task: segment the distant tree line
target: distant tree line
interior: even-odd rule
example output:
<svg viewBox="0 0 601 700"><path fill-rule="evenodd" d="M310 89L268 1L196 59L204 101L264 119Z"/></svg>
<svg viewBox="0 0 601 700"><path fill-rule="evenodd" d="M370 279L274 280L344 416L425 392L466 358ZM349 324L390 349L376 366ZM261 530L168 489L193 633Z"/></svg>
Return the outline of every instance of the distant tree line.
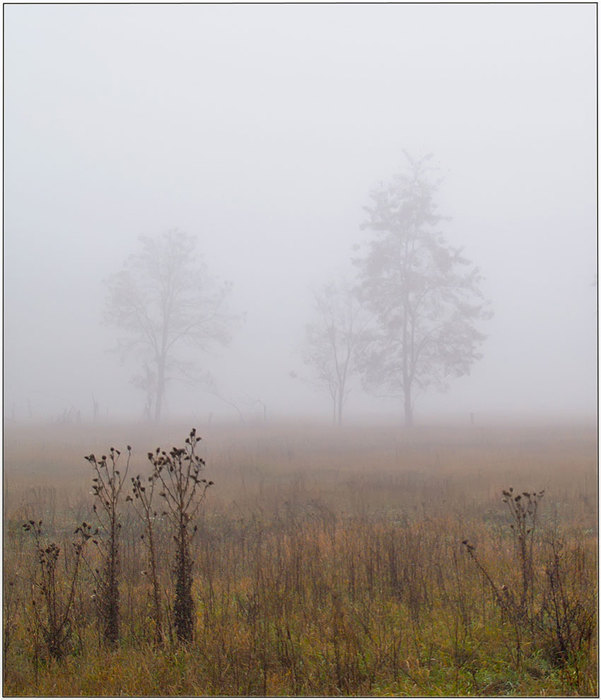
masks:
<svg viewBox="0 0 601 700"><path fill-rule="evenodd" d="M480 291L481 275L460 249L449 244L439 228L445 219L437 210L436 197L440 182L435 177L430 155L417 160L406 154L406 169L372 191L362 228L370 233L359 256L353 260L356 276L352 282L328 282L315 294L313 321L307 325L301 358L311 371L311 382L330 396L333 421L340 424L353 377L359 377L364 390L402 400L405 426L413 425L416 394L431 388L446 389L451 378L468 374L474 362L481 357L479 348L484 338L478 324L490 316L489 305ZM128 258L123 269L109 279L105 320L122 332L116 342L122 357L134 356L139 370L131 380L145 395L145 416L157 422L161 419L168 383L177 377L204 383L209 391L218 395L214 380L206 373L199 373L195 362L183 362L179 350L186 345L203 350L229 342L236 317L227 309L231 285L217 282L195 255L196 238L176 229L154 238L142 237L140 251Z"/></svg>

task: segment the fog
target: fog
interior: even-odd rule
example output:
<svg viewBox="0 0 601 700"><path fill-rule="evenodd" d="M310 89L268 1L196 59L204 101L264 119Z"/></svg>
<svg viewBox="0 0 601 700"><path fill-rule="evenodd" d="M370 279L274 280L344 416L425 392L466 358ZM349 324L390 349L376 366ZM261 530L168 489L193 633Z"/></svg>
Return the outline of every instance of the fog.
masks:
<svg viewBox="0 0 601 700"><path fill-rule="evenodd" d="M597 406L596 7L592 4L368 5L10 5L4 8L4 403L6 420L56 420L69 415L91 420L94 399L102 417L141 419L145 396L129 382L137 364L111 351L120 332L102 322L109 278L138 247L140 235L155 236L176 227L198 238L198 250L212 274L233 284L228 306L239 318L228 347L182 352L214 377L219 397L179 380L168 384L163 416L201 421L210 417L331 418L330 397L310 385L301 353L306 324L312 322L314 292L327 282L354 275L354 247L371 237L362 227L370 191L404 168L403 150L418 156L431 152L443 179L437 195L438 210L448 218L438 227L480 270L494 316L478 325L486 337L469 375L451 380L447 393L430 391L416 398L415 420L489 420L500 416L594 418ZM401 417L402 400L368 395L355 380L344 411L348 421Z"/></svg>

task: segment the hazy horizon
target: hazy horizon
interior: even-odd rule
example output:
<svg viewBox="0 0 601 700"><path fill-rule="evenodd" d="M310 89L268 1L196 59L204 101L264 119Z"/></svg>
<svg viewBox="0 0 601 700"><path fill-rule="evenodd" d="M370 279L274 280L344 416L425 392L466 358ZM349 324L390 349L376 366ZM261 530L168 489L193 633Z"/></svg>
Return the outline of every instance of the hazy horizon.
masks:
<svg viewBox="0 0 601 700"><path fill-rule="evenodd" d="M20 421L91 420L94 399L102 420L140 419L145 395L129 382L137 364L109 351L120 333L101 322L109 278L138 247L138 238L178 228L198 238L198 250L212 275L232 283L230 309L244 317L226 348L195 354L199 367L212 373L222 398L177 380L167 387L165 421L248 420L331 419L330 397L310 387L300 351L306 327L313 319L313 293L325 283L353 275L354 246L370 239L361 229L371 190L404 168L403 150L418 156L432 152L442 180L437 199L443 235L480 269L494 316L480 326L486 337L470 375L451 380L447 393L428 392L416 399L416 423L488 421L501 417L594 420L597 409L597 318L596 7L588 4L359 5L10 5L4 7L4 419ZM402 400L369 396L355 381L345 409L348 421L401 418Z"/></svg>

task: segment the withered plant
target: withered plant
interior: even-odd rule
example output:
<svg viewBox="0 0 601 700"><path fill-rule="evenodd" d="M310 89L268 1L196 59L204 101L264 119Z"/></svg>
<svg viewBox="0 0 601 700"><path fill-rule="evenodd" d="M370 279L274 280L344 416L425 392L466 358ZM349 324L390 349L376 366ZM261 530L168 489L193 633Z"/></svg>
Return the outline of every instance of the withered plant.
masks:
<svg viewBox="0 0 601 700"><path fill-rule="evenodd" d="M34 538L35 556L35 572L31 581L31 600L33 615L34 631L40 634L49 657L60 661L67 653L72 632L72 616L79 571L84 545L90 536L90 526L85 522L74 531L79 537L73 544L74 557L69 567L65 566L66 572L66 581L61 577L58 566L61 549L55 542L46 542L43 538L42 521L30 520L22 526L25 531L31 532Z"/></svg>
<svg viewBox="0 0 601 700"><path fill-rule="evenodd" d="M173 609L173 619L178 640L188 642L192 640L194 631L193 618L194 604L192 596L193 572L193 562L191 552L191 540L198 527L194 521L199 512L208 488L213 482L200 477L206 462L194 452L201 438L196 436L196 430L192 428L183 448L173 447L169 453L159 448L153 453L148 452L148 458L153 467L152 480L160 483L161 489L159 496L164 499L166 510L162 512L167 518L172 530L175 543L175 560L174 564L175 586L175 597Z"/></svg>
<svg viewBox="0 0 601 700"><path fill-rule="evenodd" d="M518 619L522 621L532 620L534 600L534 538L537 521L538 508L540 501L544 495L544 491L515 493L512 487L502 492L502 501L507 505L510 516L510 521L509 525L513 535L520 574L520 590L516 594L505 585L498 586L476 553L475 546L465 539L462 543L467 552L478 568L492 589L495 599L503 611L512 619Z"/></svg>
<svg viewBox="0 0 601 700"><path fill-rule="evenodd" d="M144 525L144 532L142 537L147 553L149 569L147 573L152 586L152 600L153 618L155 625L155 641L160 645L163 640L163 622L161 608L161 594L159 582L157 553L154 524L158 515L153 506L154 489L158 479L152 473L146 481L139 475L131 478L133 496L127 495L126 500L131 501L138 516Z"/></svg>
<svg viewBox="0 0 601 700"><path fill-rule="evenodd" d="M6 576L4 581L3 606L3 668L5 673L6 665L6 661L12 637L16 627L16 615L19 602L15 588L15 581L11 576Z"/></svg>
<svg viewBox="0 0 601 700"><path fill-rule="evenodd" d="M527 616L531 616L534 599L534 538L537 522L537 515L539 503L544 495L544 489L538 493L523 492L515 494L512 488L503 491L503 502L507 505L511 520L510 526L515 542L520 567L521 581L521 587L519 603L519 608L522 614Z"/></svg>
<svg viewBox="0 0 601 700"><path fill-rule="evenodd" d="M120 615L119 600L119 583L120 563L119 554L121 523L120 518L120 502L131 456L131 447L128 445L125 469L123 475L118 468L120 452L111 446L108 457L104 454L99 460L93 453L84 458L93 466L92 492L96 499L93 507L99 526L96 532L99 536L93 539L101 557L101 565L96 571L96 575L98 610L102 627L102 633L105 644L115 647L119 638Z"/></svg>
<svg viewBox="0 0 601 700"><path fill-rule="evenodd" d="M522 665L524 637L527 633L534 634L534 535L536 526L538 506L545 492L529 492L517 493L511 488L502 491L502 501L507 505L510 519L509 525L513 535L520 577L519 590L512 590L511 586L497 583L487 567L478 556L475 546L465 539L462 544L490 587L495 600L505 620L510 623L513 629L515 645L515 662L518 670Z"/></svg>
<svg viewBox="0 0 601 700"><path fill-rule="evenodd" d="M529 640L539 648L553 666L563 668L570 664L575 672L574 684L578 686L579 665L582 652L589 647L595 625L595 605L571 581L569 586L565 571L585 570L584 550L571 553L565 551L560 540L553 533L549 542L550 552L544 548L542 542L535 548L535 536L538 508L545 491L534 493L527 492L517 493L511 488L503 491L503 501L508 507L519 573L519 582L514 589L506 584L498 585L490 571L477 554L475 546L464 539L463 545L492 590L494 598L504 617L513 627L515 638L515 657L517 668L521 665L524 640ZM582 561L568 565L570 557L579 557ZM544 575L535 576L537 570L544 570Z"/></svg>
<svg viewBox="0 0 601 700"><path fill-rule="evenodd" d="M585 555L583 550L578 548L570 552L566 551L565 543L556 537L552 537L550 544L551 553L545 568L545 586L542 605L537 622L542 634L542 650L553 665L561 667L571 666L576 679L577 686L580 673L580 664L583 650L589 647L595 631L597 607L596 596L586 592L586 587L580 587L578 579L583 577L585 569Z"/></svg>

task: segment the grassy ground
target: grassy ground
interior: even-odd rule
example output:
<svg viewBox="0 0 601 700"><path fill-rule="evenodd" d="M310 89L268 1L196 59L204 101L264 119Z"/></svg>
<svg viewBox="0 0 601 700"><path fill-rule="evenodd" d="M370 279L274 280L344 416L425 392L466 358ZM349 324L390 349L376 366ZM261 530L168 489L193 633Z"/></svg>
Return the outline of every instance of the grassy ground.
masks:
<svg viewBox="0 0 601 700"><path fill-rule="evenodd" d="M93 522L90 467L82 455L133 445L130 475L148 473L146 451L181 444L192 426L165 426L156 431L138 426L8 426L5 432L4 644L4 695L391 695L597 695L597 484L596 431L579 426L434 428L352 427L336 430L309 425L210 426L201 431L207 478L213 480L194 539L195 640L189 645L178 644L169 633L173 599L171 534L158 515L156 532L161 598L168 633L162 646L156 644L143 530L128 502L121 507L120 644L111 650L102 645L95 595L92 552L79 570L69 613L64 658L52 659L44 633L46 607L30 584L41 579L32 536L21 528L24 520L43 520L44 537L62 546L56 570L57 609L67 604L74 557L70 543L81 520ZM535 515L524 512L524 530L511 506L544 489ZM502 502L502 490L513 487L509 503Z"/></svg>

